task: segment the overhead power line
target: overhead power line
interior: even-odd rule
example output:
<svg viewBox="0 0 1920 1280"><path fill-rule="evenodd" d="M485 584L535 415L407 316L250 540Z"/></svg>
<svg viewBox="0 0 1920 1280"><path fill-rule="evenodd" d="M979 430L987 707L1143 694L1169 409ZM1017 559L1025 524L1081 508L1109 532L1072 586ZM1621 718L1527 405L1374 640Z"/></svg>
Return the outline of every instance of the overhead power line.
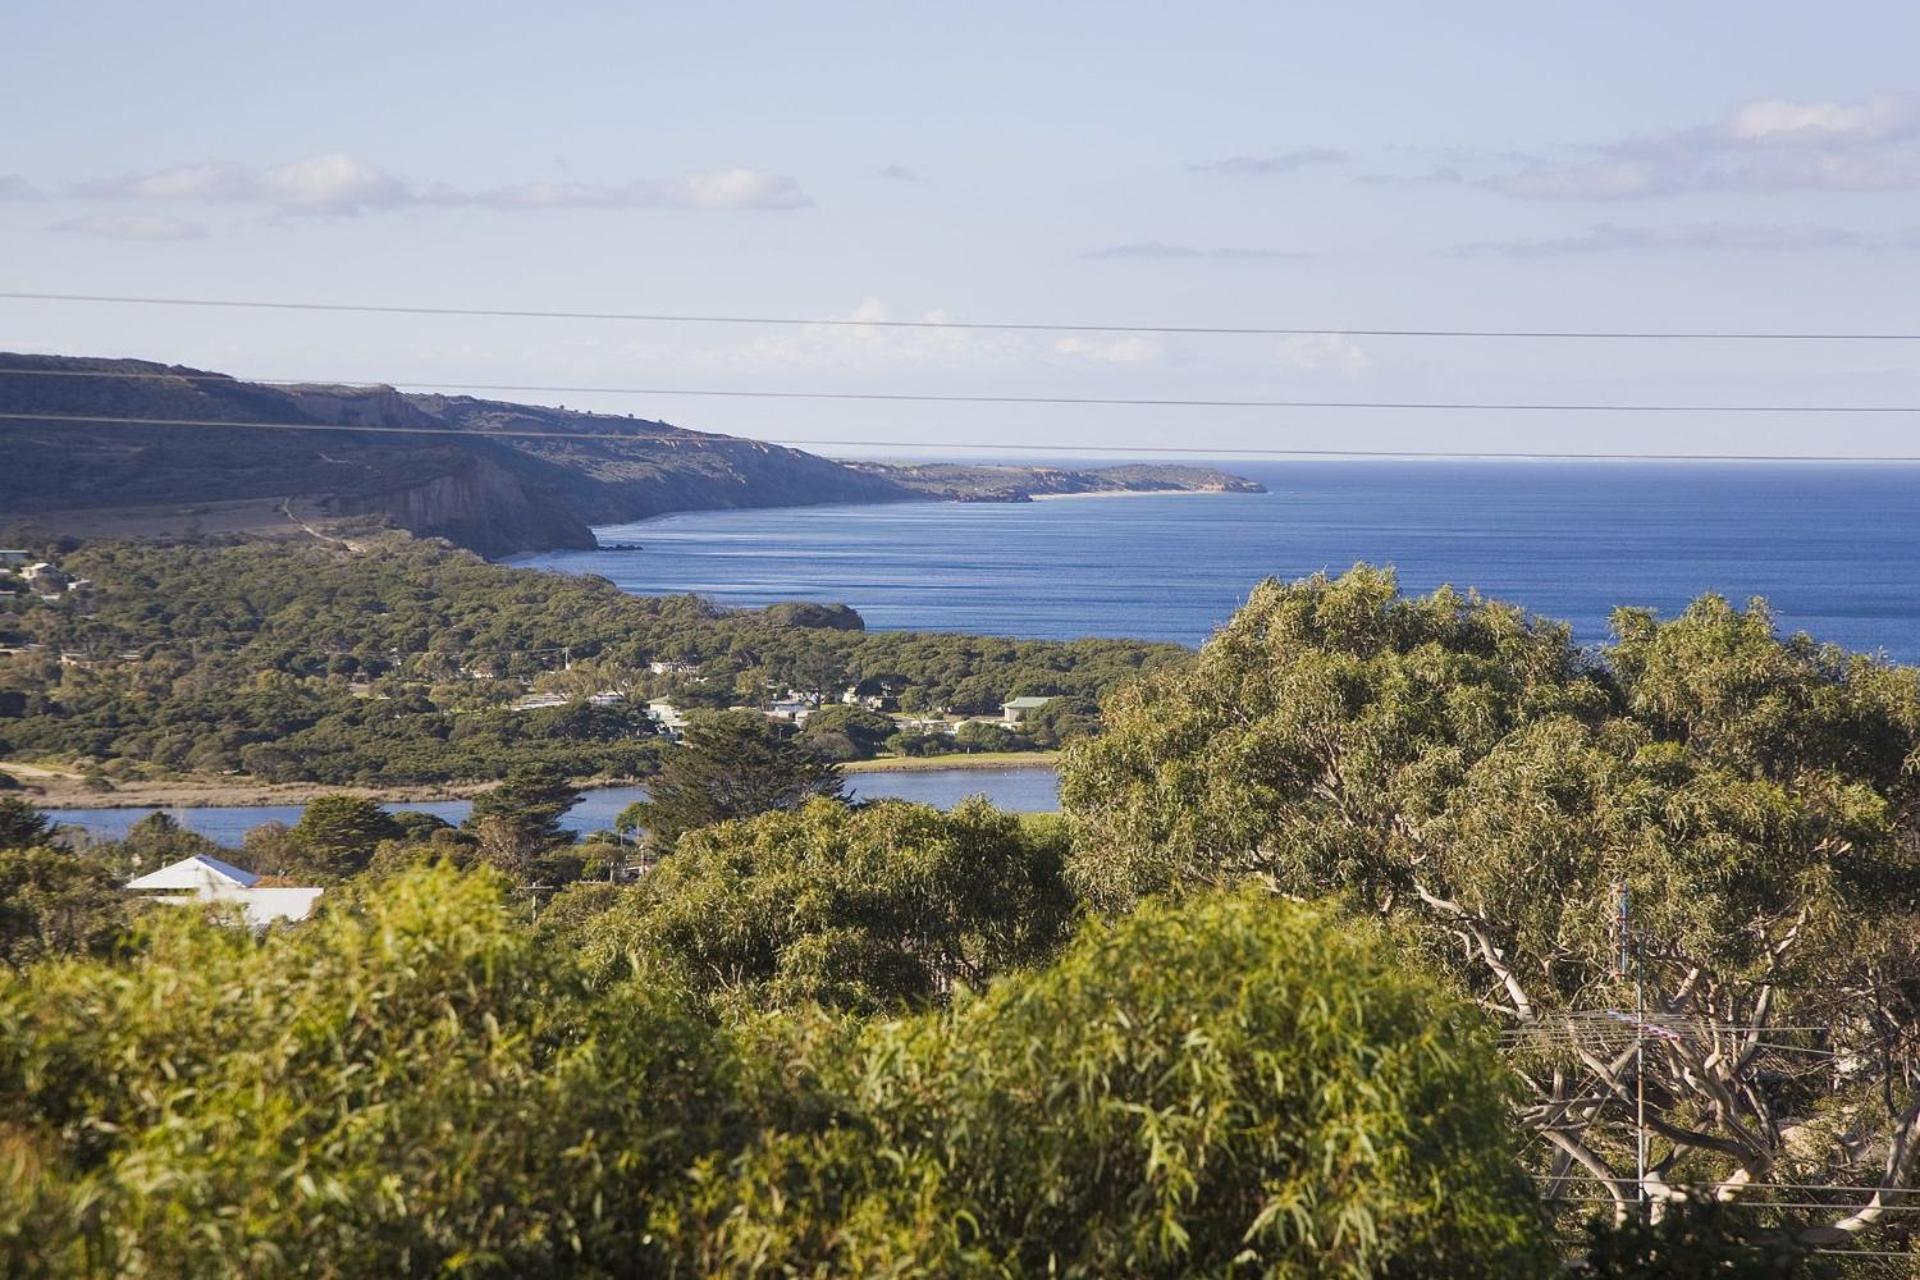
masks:
<svg viewBox="0 0 1920 1280"><path fill-rule="evenodd" d="M1360 449L1320 447L1279 448L1197 444L1150 446L1123 446L1088 442L1012 443L974 441L780 437L764 439L705 435L704 439L786 447L1041 453L1055 456L1154 455L1185 457L1446 459L1475 460L1920 463L1920 455L1750 454L1666 452L1616 452ZM0 421L204 429L235 429L413 436L456 436L471 440L563 439L677 445L680 441L619 432L571 432L540 429L476 431L449 427L403 427L208 419L182 419L30 413L0 413Z"/></svg>
<svg viewBox="0 0 1920 1280"><path fill-rule="evenodd" d="M241 379L222 374L139 371L0 367L0 377L52 377L88 379L181 381L241 386L495 391L767 400L1113 407L1279 409L1398 411L1529 412L1659 414L1781 414L1920 415L1920 404L1812 404L1398 400L1327 400L1240 398L1036 395L1030 394L776 390L689 387L397 381L341 379Z"/></svg>
<svg viewBox="0 0 1920 1280"><path fill-rule="evenodd" d="M1024 332L1111 333L1210 336L1346 336L1400 338L1586 340L1779 341L1920 341L1920 331L1802 331L1402 328L1335 326L1289 326L1147 323L910 320L702 314L440 306L0 291L0 300L336 313L606 321L675 324Z"/></svg>

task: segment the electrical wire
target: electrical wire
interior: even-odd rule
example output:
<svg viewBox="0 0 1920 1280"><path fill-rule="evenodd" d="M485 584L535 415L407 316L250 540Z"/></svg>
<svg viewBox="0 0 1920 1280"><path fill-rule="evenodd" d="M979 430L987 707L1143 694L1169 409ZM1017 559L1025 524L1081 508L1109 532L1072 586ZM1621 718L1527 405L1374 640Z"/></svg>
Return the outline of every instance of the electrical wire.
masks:
<svg viewBox="0 0 1920 1280"><path fill-rule="evenodd" d="M472 440L566 439L659 444L669 448L720 441L748 446L778 445L786 447L1041 453L1058 456L1147 455L1187 457L1316 458L1457 460L1916 463L1920 455L1750 454L1675 452L1602 452L1535 450L1443 450L1320 448L1275 448L1232 445L1128 446L1084 442L1012 443L974 441L780 437L762 440L688 432L685 437L668 439L618 432L571 432L540 429L470 430L448 427L403 427L208 419L185 419L11 412L0 414L0 420L46 424L111 425L207 429L242 429L412 436L456 436ZM1919 407L1882 412L1920 413Z"/></svg>
<svg viewBox="0 0 1920 1280"><path fill-rule="evenodd" d="M117 379L153 379L283 387L507 391L570 394L607 394L675 397L914 403L1171 408L1214 408L1488 412L1920 415L1920 405L1799 405L1728 403L1641 403L1623 402L1320 400L1245 398L1075 396L1047 395L780 390L675 387L397 381L258 379L236 379L226 375L143 371L44 370L0 367L0 376L44 376Z"/></svg>
<svg viewBox="0 0 1920 1280"><path fill-rule="evenodd" d="M1346 336L1425 339L1511 339L1639 341L1920 341L1920 332L1816 331L1503 329L1436 327L1418 328L1083 322L1043 322L810 318L768 315L735 315L315 302L309 301L0 291L0 300L308 312L636 322L641 323L928 330L1153 334L1200 336Z"/></svg>

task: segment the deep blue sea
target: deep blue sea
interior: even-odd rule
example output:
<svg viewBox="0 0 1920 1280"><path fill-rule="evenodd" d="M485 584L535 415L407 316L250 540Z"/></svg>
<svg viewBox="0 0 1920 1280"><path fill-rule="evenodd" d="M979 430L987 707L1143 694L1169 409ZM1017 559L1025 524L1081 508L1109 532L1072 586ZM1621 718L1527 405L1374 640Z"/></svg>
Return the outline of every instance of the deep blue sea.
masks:
<svg viewBox="0 0 1920 1280"><path fill-rule="evenodd" d="M1920 662L1920 467L1869 464L1416 462L1215 463L1266 483L1268 494L1076 498L1020 504L914 503L691 513L598 530L603 542L638 542L641 550L556 553L519 558L518 564L603 575L636 594L696 592L733 606L788 600L840 601L858 608L872 628L953 630L1032 637L1123 636L1199 643L1266 576L1290 578L1364 562L1397 567L1404 588L1469 587L1573 624L1584 642L1604 640L1609 610L1626 603L1672 613L1701 592L1770 599L1783 628Z"/></svg>

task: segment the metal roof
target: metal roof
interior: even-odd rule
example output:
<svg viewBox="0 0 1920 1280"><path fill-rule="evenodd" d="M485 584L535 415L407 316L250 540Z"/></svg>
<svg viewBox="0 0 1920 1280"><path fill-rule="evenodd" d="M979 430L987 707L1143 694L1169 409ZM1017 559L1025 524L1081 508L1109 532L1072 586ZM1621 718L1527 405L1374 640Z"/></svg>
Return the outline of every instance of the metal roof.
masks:
<svg viewBox="0 0 1920 1280"><path fill-rule="evenodd" d="M125 887L130 890L197 889L212 886L251 888L260 879L257 875L207 855L197 854L173 863L130 881Z"/></svg>

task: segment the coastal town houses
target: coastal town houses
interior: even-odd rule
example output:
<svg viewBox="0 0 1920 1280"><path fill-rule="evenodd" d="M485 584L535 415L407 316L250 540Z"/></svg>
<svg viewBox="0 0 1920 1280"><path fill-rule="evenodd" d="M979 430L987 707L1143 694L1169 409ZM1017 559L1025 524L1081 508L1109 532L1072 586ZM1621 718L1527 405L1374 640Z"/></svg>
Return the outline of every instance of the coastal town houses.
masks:
<svg viewBox="0 0 1920 1280"><path fill-rule="evenodd" d="M929 715L925 716L894 716L896 724L903 733L955 735L962 724L966 722L964 718L941 715Z"/></svg>
<svg viewBox="0 0 1920 1280"><path fill-rule="evenodd" d="M656 698L647 703L647 714L654 722L660 734L674 741L678 741L683 734L687 723L685 715L673 706L670 700L665 698Z"/></svg>
<svg viewBox="0 0 1920 1280"><path fill-rule="evenodd" d="M1055 699L1048 696L1021 696L1002 704L1002 721L1009 726L1021 723Z"/></svg>
<svg viewBox="0 0 1920 1280"><path fill-rule="evenodd" d="M773 701L764 711L769 718L791 722L797 726L803 725L816 709L812 699L794 695Z"/></svg>
<svg viewBox="0 0 1920 1280"><path fill-rule="evenodd" d="M886 710L888 699L881 693L861 693L860 686L854 685L845 690L840 700L844 705L859 706L872 711L880 712Z"/></svg>
<svg viewBox="0 0 1920 1280"><path fill-rule="evenodd" d="M128 892L170 903L199 903L228 904L238 907L245 922L258 931L279 920L298 921L307 919L324 890L317 887L263 886L260 876L208 855L196 854L129 881L125 887Z"/></svg>

